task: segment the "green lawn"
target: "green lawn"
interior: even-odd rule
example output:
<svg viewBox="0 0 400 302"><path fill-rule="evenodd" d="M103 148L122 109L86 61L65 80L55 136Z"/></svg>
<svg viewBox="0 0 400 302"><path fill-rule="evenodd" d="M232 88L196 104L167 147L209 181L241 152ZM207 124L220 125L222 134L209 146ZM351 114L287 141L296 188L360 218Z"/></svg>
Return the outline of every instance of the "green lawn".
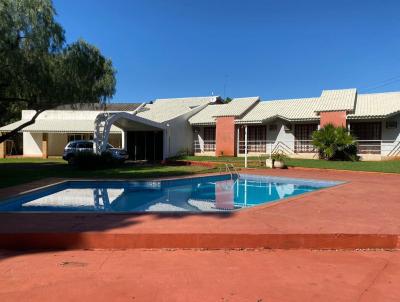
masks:
<svg viewBox="0 0 400 302"><path fill-rule="evenodd" d="M50 177L81 178L139 178L162 177L170 176L189 175L201 173L215 172L216 170L205 167L187 166L168 166L164 165L146 166L139 166L131 164L127 164L116 168L90 171L82 171L68 165L62 159L50 159L46 160L40 159L0 159L0 188L19 184Z"/></svg>
<svg viewBox="0 0 400 302"><path fill-rule="evenodd" d="M335 161L331 161L308 159L288 159L286 163L289 167L304 167L326 169L335 169L359 171L372 171L377 172L400 173L400 160L382 161L369 162L365 161L355 162ZM244 157L219 157L203 156L186 156L181 158L184 160L217 162L232 162L235 166L242 167L244 166ZM248 157L248 167L260 167L260 160L258 157ZM261 160L266 160L263 157Z"/></svg>
<svg viewBox="0 0 400 302"><path fill-rule="evenodd" d="M165 165L145 166L139 166L131 164L127 164L120 167L108 169L91 171L82 171L68 165L62 159L0 159L0 188L19 184L50 177L79 178L145 178L175 176L214 172L219 170L205 167L191 166L169 166ZM394 173L400 173L400 160L373 162L349 162L297 159L288 159L286 165L294 167L305 167L327 169L325 168L360 171L370 171ZM180 159L188 160L222 162L232 162L236 167L244 167L244 158L240 157L215 157L185 156ZM256 157L248 157L249 167L260 167L260 159Z"/></svg>

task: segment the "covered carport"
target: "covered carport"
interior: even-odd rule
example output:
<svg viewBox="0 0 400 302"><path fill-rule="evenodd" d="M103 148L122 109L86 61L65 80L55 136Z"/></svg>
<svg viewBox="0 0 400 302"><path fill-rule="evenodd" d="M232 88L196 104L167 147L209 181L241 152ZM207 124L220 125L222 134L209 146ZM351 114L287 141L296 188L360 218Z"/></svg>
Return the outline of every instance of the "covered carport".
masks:
<svg viewBox="0 0 400 302"><path fill-rule="evenodd" d="M166 126L162 123L155 122L151 120L137 116L137 115L124 112L119 112L108 116L104 122L104 131L103 138L107 141L107 130L113 125L123 130L122 146L128 153L131 160L149 160L151 161L162 160L166 158L165 138L166 134ZM101 120L101 115L99 120Z"/></svg>

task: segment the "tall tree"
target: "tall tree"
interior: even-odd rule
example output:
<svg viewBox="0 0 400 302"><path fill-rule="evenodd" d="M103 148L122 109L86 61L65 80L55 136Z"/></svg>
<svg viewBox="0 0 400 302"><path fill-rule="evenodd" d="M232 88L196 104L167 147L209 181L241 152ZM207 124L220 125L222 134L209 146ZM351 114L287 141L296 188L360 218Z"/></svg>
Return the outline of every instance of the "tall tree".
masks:
<svg viewBox="0 0 400 302"><path fill-rule="evenodd" d="M115 71L110 60L105 58L97 48L82 40L66 45L64 31L60 24L55 21L55 10L51 0L0 0L0 123L15 118L15 112L27 108L36 110L36 114L28 121L11 132L0 136L0 143L14 135L25 127L34 123L38 115L44 111L64 104L105 102L115 94Z"/></svg>

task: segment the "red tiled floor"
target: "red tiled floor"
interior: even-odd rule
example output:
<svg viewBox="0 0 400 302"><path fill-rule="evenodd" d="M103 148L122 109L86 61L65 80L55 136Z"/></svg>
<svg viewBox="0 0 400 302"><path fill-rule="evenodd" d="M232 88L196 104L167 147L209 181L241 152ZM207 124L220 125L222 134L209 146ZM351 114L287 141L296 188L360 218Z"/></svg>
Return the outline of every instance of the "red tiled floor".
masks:
<svg viewBox="0 0 400 302"><path fill-rule="evenodd" d="M378 247L393 248L398 247L398 236L400 232L400 175L392 174L318 170L288 169L290 170L249 170L248 173L266 174L279 176L348 181L344 185L315 192L272 204L260 206L240 211L230 215L168 215L146 214L141 215L105 214L0 214L0 244L9 243L16 233L35 234L44 240L43 234L51 235L46 240L52 242L58 242L53 234L69 232L71 247L114 247L118 248L135 247L254 247L254 239L262 242L257 246L278 247L332 247ZM361 241L360 246L351 246L332 245L333 239L351 242ZM362 240L367 240L364 235L376 236L372 239L380 241L376 246L371 240L367 245L362 245ZM336 236L337 234L363 235L363 238ZM269 245L264 242L281 239L280 245ZM305 234L316 237L309 238L298 236ZM284 235L277 239L264 236L273 236ZM107 244L101 245L101 235ZM324 240L328 241L327 245L320 245ZM27 238L20 238L23 244ZM307 239L312 241L302 245ZM213 242L211 245L203 244ZM36 237L35 242L40 242Z"/></svg>
<svg viewBox="0 0 400 302"><path fill-rule="evenodd" d="M397 301L400 296L400 252L370 251L282 251L266 250L252 251L146 250L113 251L74 251L21 254L0 251L0 301L6 302L17 301L184 301L324 301Z"/></svg>

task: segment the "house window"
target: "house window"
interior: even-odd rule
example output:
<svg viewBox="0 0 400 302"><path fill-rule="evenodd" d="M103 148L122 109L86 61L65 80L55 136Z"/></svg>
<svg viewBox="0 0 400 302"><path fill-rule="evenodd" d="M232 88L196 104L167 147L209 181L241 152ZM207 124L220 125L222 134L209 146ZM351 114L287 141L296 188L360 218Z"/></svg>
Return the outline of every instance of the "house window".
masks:
<svg viewBox="0 0 400 302"><path fill-rule="evenodd" d="M295 153L311 153L315 152L314 147L311 141L313 132L317 130L319 125L315 124L296 124L295 127Z"/></svg>
<svg viewBox="0 0 400 302"><path fill-rule="evenodd" d="M86 133L77 133L73 134L68 134L67 138L68 142L78 140L93 140L93 134Z"/></svg>
<svg viewBox="0 0 400 302"><path fill-rule="evenodd" d="M357 123L350 123L350 127L352 135L355 136L358 142L358 152L362 154L380 154L381 150L381 129L382 125L381 122L359 122Z"/></svg>
<svg viewBox="0 0 400 302"><path fill-rule="evenodd" d="M204 151L215 151L215 146L216 128L214 127L204 127Z"/></svg>
<svg viewBox="0 0 400 302"><path fill-rule="evenodd" d="M267 127L264 125L259 125L255 126L248 126L247 129L247 148L248 152L265 152L266 144L266 139ZM241 129L240 127L239 139L241 142L239 145L239 153L244 153L245 151L245 142L244 144L245 138L245 129L243 126Z"/></svg>

